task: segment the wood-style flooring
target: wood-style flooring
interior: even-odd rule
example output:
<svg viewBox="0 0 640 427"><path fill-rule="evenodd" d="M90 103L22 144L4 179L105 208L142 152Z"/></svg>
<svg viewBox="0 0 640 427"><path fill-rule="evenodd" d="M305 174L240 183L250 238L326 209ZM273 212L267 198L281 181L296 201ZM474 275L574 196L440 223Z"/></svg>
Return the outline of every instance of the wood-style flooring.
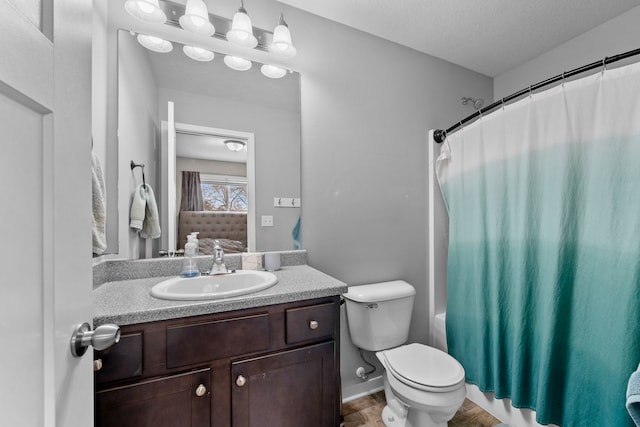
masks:
<svg viewBox="0 0 640 427"><path fill-rule="evenodd" d="M382 410L386 404L383 390L374 394L343 404L342 408L344 417L345 427L385 427L381 417ZM448 422L448 427L492 427L501 423L500 421L466 398L463 404L456 414L453 419Z"/></svg>

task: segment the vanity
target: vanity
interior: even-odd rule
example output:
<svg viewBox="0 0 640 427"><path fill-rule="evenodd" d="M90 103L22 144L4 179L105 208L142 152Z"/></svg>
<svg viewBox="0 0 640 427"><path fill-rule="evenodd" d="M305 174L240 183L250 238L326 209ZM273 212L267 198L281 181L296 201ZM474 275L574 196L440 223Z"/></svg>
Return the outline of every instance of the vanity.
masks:
<svg viewBox="0 0 640 427"><path fill-rule="evenodd" d="M278 283L268 289L248 295L218 300L194 301L171 301L154 298L149 294L151 287L167 277L146 277L109 281L94 288L95 326L114 322L121 327L121 340L108 350L94 351L95 389L95 426L108 426L335 426L340 424L339 328L340 294L348 290L345 284L306 265L287 265L283 262L283 268L276 272ZM135 261L149 265L130 277L143 276L146 268L163 275L167 260Z"/></svg>

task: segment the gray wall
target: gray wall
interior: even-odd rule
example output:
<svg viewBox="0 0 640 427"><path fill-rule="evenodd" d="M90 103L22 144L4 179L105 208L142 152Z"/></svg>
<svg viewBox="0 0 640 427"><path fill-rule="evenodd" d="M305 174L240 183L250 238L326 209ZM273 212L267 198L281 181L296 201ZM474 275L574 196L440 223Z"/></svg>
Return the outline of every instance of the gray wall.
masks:
<svg viewBox="0 0 640 427"><path fill-rule="evenodd" d="M494 99L500 99L531 85L583 65L600 60L607 56L611 56L638 48L640 39L640 5L623 14L523 64L497 76L494 80Z"/></svg>
<svg viewBox="0 0 640 427"><path fill-rule="evenodd" d="M139 167L132 171L129 166L131 160L138 164L144 164L146 182L157 192L159 188L156 178L159 174L156 147L159 147L158 88L146 56L146 49L139 45L134 38L127 36L119 39L119 55L123 60L119 62L118 85L119 108L118 113L118 163L119 185L118 190L120 255L124 255L126 247L128 256L132 259L150 257L152 253L152 240L142 239L129 226L129 208L135 188L142 182L142 173Z"/></svg>
<svg viewBox="0 0 640 427"><path fill-rule="evenodd" d="M247 5L255 27L273 29L280 12L284 12L298 51L294 66L301 73L302 159L302 246L307 249L310 265L352 285L403 278L417 288L410 341L428 342L429 304L427 285L427 143L429 128L446 128L475 110L460 103L461 96L492 98L494 82L490 78L438 59L290 7L273 0L265 0ZM355 368L362 363L346 333L342 340L343 386L347 387L360 381L355 375ZM230 17L237 7L237 0L207 1L211 12ZM447 251L442 246L437 251Z"/></svg>
<svg viewBox="0 0 640 427"><path fill-rule="evenodd" d="M475 110L460 103L461 96L492 98L492 79L424 54L297 10L283 8L299 52L297 62L302 78L302 192L303 201L302 246L308 249L309 265L353 285L403 278L417 288L410 340L428 343L429 322L427 276L427 136L429 128L446 127ZM363 365L345 330L342 341L342 387L348 387L361 382L355 375L356 366Z"/></svg>
<svg viewBox="0 0 640 427"><path fill-rule="evenodd" d="M256 246L258 250L293 250L293 241L290 233L300 214L300 208L273 208L274 197L300 197L300 145L299 141L300 129L300 118L298 112L277 109L272 107L267 108L253 103L241 103L224 99L197 95L165 89L160 89L160 114L162 120L166 120L166 109L167 101L174 101L176 122L194 125L213 127L253 133L255 138L256 216L257 220L256 235ZM260 219L261 215L272 215L274 219L274 227L260 227Z"/></svg>

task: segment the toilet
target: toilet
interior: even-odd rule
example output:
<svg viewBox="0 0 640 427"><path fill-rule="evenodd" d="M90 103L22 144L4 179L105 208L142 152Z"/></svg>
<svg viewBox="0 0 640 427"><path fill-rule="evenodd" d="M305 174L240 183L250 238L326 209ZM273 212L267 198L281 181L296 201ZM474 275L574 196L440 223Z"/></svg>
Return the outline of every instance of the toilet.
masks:
<svg viewBox="0 0 640 427"><path fill-rule="evenodd" d="M416 290L406 282L397 280L388 282L350 287L344 295L350 334L354 345L364 350L374 351L385 369L383 377L387 404L382 413L382 419L387 427L445 427L464 401L466 393L465 382L465 372L461 364L448 354L435 348L418 343L406 344Z"/></svg>

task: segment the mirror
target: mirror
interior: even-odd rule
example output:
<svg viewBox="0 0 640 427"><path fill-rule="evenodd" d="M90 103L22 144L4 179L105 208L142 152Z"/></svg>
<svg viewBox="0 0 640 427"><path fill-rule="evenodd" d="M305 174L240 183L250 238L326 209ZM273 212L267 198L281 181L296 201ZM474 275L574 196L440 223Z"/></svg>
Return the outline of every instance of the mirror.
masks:
<svg viewBox="0 0 640 427"><path fill-rule="evenodd" d="M300 217L300 206L276 206L275 200L300 198L300 78L298 73L287 73L282 79L270 79L261 74L259 64L254 63L250 71L237 71L227 68L220 53L210 62L194 61L185 55L180 44L174 42L170 53L156 53L143 48L129 31L118 30L118 234L120 253L127 251L130 258L157 256L160 252L184 248L184 242L178 241L179 191L175 184L181 182L181 171L185 164L204 175L214 175L232 180L244 178L247 183L247 247L249 251L290 250L295 248L292 232ZM145 164L146 180L153 188L162 220L162 238L151 240L139 239L136 233L128 228L128 212L132 193L141 181L140 170L129 170L128 163L132 161ZM238 139L245 142L246 163L244 176L231 164L239 161L188 154L177 160L175 151L181 151L179 139L173 150L167 147L171 138L189 133L207 137L225 154L231 154L224 144L225 139ZM262 217L272 218L272 226L262 226ZM215 148L206 149L212 156ZM169 105L173 104L172 118Z"/></svg>

